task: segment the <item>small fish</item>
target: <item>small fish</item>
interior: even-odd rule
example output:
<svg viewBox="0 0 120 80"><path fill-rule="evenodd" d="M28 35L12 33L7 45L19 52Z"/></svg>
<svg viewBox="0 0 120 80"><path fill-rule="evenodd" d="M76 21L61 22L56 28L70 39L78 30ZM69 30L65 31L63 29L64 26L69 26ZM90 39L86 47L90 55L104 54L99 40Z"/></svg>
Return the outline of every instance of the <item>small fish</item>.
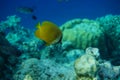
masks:
<svg viewBox="0 0 120 80"><path fill-rule="evenodd" d="M37 20L37 17L34 15L32 15L32 19L35 20Z"/></svg>
<svg viewBox="0 0 120 80"><path fill-rule="evenodd" d="M29 7L19 7L18 9L17 7L17 11L21 13L28 14L29 14L34 12L34 9Z"/></svg>
<svg viewBox="0 0 120 80"><path fill-rule="evenodd" d="M55 44L60 42L62 37L62 33L58 26L55 24L49 21L46 21L42 22L41 26L39 21L38 24L36 26L37 30L35 32L35 36L44 41L46 46L48 45Z"/></svg>

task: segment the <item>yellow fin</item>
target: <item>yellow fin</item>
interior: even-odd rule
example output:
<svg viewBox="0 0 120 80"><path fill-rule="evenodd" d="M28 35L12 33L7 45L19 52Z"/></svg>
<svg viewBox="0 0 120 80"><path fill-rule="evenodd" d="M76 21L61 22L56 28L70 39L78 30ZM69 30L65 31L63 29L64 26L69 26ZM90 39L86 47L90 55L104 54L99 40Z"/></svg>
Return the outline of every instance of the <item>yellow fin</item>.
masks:
<svg viewBox="0 0 120 80"><path fill-rule="evenodd" d="M39 29L40 29L40 23L39 21L36 25L36 28Z"/></svg>

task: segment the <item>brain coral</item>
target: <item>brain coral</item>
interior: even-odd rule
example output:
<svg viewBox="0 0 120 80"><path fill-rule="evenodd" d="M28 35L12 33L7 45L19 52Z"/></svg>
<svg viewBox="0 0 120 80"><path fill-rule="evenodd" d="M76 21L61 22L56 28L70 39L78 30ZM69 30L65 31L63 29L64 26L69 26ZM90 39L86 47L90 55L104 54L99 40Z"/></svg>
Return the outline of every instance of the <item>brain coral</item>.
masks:
<svg viewBox="0 0 120 80"><path fill-rule="evenodd" d="M71 20L67 22L61 26L61 30L63 31L63 37L62 42L68 41L72 43L72 45L74 48L85 49L88 47L103 47L105 48L104 33L104 31L102 27L100 27L99 23L95 21L86 19L80 20L82 19L74 19L72 20Z"/></svg>

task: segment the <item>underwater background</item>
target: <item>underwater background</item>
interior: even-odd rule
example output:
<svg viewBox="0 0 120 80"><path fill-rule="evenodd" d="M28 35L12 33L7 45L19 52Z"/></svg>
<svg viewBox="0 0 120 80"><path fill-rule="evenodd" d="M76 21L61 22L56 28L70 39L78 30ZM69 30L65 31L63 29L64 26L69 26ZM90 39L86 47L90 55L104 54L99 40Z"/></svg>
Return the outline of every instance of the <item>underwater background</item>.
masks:
<svg viewBox="0 0 120 80"><path fill-rule="evenodd" d="M40 22L45 20L49 20L56 23L56 24L60 26L61 25L68 20L75 18L83 18L96 19L98 17L105 16L103 15L110 14L120 14L120 1L118 0L86 0L51 0L53 1L49 0L23 0L25 1L14 0L8 1L10 0L1 0L0 7L1 12L0 15L0 20L4 20L6 16L12 15L15 14L20 15L18 16L22 17L22 24L29 28L34 28L34 26L38 20ZM29 7L35 10L34 11L34 12L30 14L27 14L21 13L15 9L19 8L20 7ZM37 17L37 21L32 20L31 16L34 15Z"/></svg>
<svg viewBox="0 0 120 80"><path fill-rule="evenodd" d="M21 0L23 1L17 0L0 0L0 11L1 9L0 16L0 80L120 80L120 22L120 0Z"/></svg>

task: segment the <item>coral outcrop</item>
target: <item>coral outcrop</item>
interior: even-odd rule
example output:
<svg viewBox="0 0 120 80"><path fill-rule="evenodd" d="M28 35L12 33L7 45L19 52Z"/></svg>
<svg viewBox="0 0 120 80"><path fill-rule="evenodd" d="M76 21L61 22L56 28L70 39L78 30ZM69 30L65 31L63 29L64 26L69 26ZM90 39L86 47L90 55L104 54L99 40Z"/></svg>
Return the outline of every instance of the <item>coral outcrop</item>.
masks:
<svg viewBox="0 0 120 80"><path fill-rule="evenodd" d="M99 57L99 52L97 48L87 48L86 51L86 53L82 56L76 60L74 65L77 76L77 80L94 80L96 76L96 74L98 70L99 67L97 66L99 65L96 59Z"/></svg>
<svg viewBox="0 0 120 80"><path fill-rule="evenodd" d="M76 74L76 80L119 80L120 70L120 66L114 66L108 61L103 60L100 58L100 54L98 49L97 48L93 48L89 47L88 49L87 47L85 54L80 57L75 61L74 66Z"/></svg>
<svg viewBox="0 0 120 80"><path fill-rule="evenodd" d="M119 61L120 60L118 56L120 55L119 51L120 53L120 39L119 41L120 37L119 34L120 36L120 15L106 15L106 16L99 18L97 18L97 20L100 24L102 28L103 26L104 31L105 30L106 44L106 45L108 49L108 55L105 56L108 56L109 59L112 58L116 59L114 60L113 61L113 65L115 60L115 64L117 60ZM116 63L120 64L119 62Z"/></svg>
<svg viewBox="0 0 120 80"><path fill-rule="evenodd" d="M86 49L88 47L96 47L100 48L100 50L106 51L105 46L106 46L105 44L104 31L102 27L100 26L99 22L93 21L94 20L82 19L84 20L77 19L73 19L75 20L71 20L67 22L61 26L61 30L63 31L63 37L62 42L68 41L72 43L70 44L74 47L72 48L82 49Z"/></svg>

